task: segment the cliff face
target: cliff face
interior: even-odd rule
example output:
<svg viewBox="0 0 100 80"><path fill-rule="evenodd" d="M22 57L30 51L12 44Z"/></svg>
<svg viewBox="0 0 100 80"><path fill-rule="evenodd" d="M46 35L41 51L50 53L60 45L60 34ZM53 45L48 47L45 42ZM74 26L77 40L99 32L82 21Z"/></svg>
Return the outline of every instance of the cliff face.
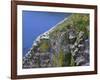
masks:
<svg viewBox="0 0 100 80"><path fill-rule="evenodd" d="M74 66L88 66L89 64L89 15L87 14L73 14L69 16L67 20L65 20L54 28L52 31L50 31L44 35L41 35L39 39L32 44L34 44L28 53L23 59L23 68L34 68L53 67L57 67Z"/></svg>

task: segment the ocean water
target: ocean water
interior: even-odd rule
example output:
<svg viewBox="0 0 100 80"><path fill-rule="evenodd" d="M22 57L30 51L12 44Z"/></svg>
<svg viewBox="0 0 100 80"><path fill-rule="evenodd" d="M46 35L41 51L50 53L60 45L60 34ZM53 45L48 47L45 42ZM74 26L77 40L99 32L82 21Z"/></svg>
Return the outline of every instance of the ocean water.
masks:
<svg viewBox="0 0 100 80"><path fill-rule="evenodd" d="M22 13L22 24L23 32L22 30L23 40L22 41L23 45L22 43L23 47L23 51L22 49L23 53L23 57L25 55L32 46L33 42L37 37L38 36L48 30L61 21L65 18L69 16L71 14L69 13L52 12L47 12L33 11L28 11L24 10Z"/></svg>

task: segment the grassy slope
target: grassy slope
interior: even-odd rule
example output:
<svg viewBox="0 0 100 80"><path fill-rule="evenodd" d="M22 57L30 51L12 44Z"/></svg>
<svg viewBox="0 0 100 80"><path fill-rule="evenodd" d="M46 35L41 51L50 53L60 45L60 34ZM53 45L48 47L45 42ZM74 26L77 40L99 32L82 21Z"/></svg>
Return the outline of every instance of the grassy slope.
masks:
<svg viewBox="0 0 100 80"><path fill-rule="evenodd" d="M71 14L73 15L69 16L67 20L62 23L63 24L58 25L58 27L56 27L56 28L51 34L50 32L50 37L54 39L58 38L56 37L60 35L59 34L63 33L61 32L66 32L67 29L70 28L71 25L73 29L74 28L77 32L82 31L85 33L85 36L89 36L89 30L88 32L89 22L89 15L87 14ZM75 64L72 56L69 54L65 56L63 56L63 51L60 50L59 54L58 55L58 60L57 57L53 57L56 58L59 62L60 63L56 66L62 66L66 65L66 64L63 64L64 60L67 64L68 65L66 66L74 66ZM55 61L57 60L53 59L55 60L54 63L55 65Z"/></svg>
<svg viewBox="0 0 100 80"><path fill-rule="evenodd" d="M85 32L85 35L88 36L89 34L89 32L87 28L88 28L89 24L89 15L87 14L73 14L69 16L68 19L61 24L57 26L54 30L55 31L53 31L49 34L50 38L51 39L55 40L59 38L56 37L59 37L62 32L66 32L68 28L70 28L71 25L77 32L81 31ZM74 66L74 62L72 56L69 54L64 56L62 49L60 51L59 49L59 54L57 55L53 55L53 65L51 65L56 67L57 66L61 67L59 66ZM40 51L40 55L42 53L46 53L50 51L51 47L49 46L51 45L50 40L40 40L42 41L38 44L37 49L38 47ZM34 50L32 53L34 54ZM57 54L55 52L52 53Z"/></svg>
<svg viewBox="0 0 100 80"><path fill-rule="evenodd" d="M72 14L72 15L68 17L68 19L61 24L59 25L58 26L50 35L52 36L53 34L53 36L58 33L61 32L63 32L67 30L67 27L68 29L71 25L72 26L78 31L84 31L86 34L87 36L89 34L87 30L87 29L89 25L89 15L87 14L79 14L75 13L77 14Z"/></svg>

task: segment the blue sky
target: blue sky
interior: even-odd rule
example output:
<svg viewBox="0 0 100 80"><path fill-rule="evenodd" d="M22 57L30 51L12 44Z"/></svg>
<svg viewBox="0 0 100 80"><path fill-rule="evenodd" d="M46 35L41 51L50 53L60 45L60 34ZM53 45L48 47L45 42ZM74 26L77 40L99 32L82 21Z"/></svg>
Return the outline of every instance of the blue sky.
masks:
<svg viewBox="0 0 100 80"><path fill-rule="evenodd" d="M46 12L32 11L25 11L25 9L22 13L22 22L23 26L22 24L23 28L23 32L22 30L23 34L23 57L31 47L33 43L33 42L36 38L38 36L42 33L48 30L59 22L65 18L69 15L68 13L64 13L52 12Z"/></svg>

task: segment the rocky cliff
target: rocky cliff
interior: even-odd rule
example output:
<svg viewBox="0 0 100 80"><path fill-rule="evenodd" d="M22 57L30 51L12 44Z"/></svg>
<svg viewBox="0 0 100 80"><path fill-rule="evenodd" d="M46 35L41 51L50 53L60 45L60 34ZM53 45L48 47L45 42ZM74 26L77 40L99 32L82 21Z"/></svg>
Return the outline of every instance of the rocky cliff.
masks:
<svg viewBox="0 0 100 80"><path fill-rule="evenodd" d="M32 48L31 48L23 59L23 68L36 68L53 67L57 67L74 66L88 66L89 64L89 15L87 14L71 14L68 18L64 20L57 25L53 29L48 31L44 34L44 33L37 38L34 42Z"/></svg>

